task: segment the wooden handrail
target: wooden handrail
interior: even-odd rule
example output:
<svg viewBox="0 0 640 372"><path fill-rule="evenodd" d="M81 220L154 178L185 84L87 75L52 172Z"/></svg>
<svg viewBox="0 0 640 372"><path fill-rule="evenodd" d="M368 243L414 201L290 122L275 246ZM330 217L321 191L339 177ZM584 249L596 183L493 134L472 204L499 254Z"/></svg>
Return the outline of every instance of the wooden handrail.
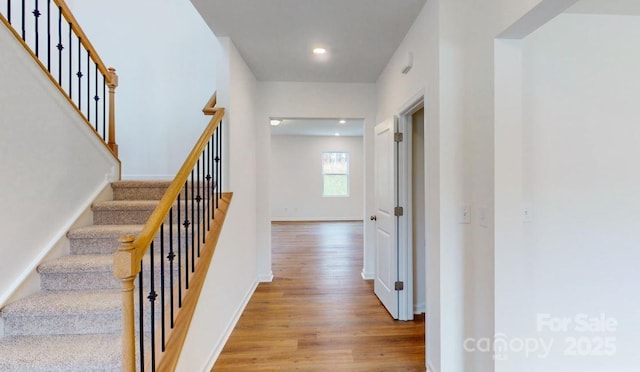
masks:
<svg viewBox="0 0 640 372"><path fill-rule="evenodd" d="M59 6L61 12L64 18L71 24L71 28L80 39L81 43L90 54L91 57L98 66L98 68L105 77L106 82L111 84L113 78L110 72L91 43L83 30L67 5L63 0L54 0L54 3Z"/></svg>
<svg viewBox="0 0 640 372"><path fill-rule="evenodd" d="M89 127L93 129L94 133L105 145L112 153L118 162L118 147L116 143L115 130L115 90L118 85L118 77L114 68L107 68L105 64L81 27L64 0L52 0L59 10L60 14L69 24L72 32L78 37L81 44L89 54L90 59L95 63L96 67L104 78L104 82L109 88L109 108L108 106L109 117L108 121L109 129L108 139L103 137L107 134L104 132L102 137L99 132L97 122L92 125L90 118L80 111L79 104L74 101L70 93L66 91L61 82L53 76L51 71L37 55L23 38L4 15L0 13L0 24L4 24L12 33L16 39L39 66L50 80L76 110L82 119ZM78 97L78 103L82 97ZM106 100L106 96L101 98Z"/></svg>
<svg viewBox="0 0 640 372"><path fill-rule="evenodd" d="M109 134L107 144L108 146L115 155L118 156L118 146L116 142L116 135L115 112L115 89L118 87L119 79L114 68L110 67L108 70L108 75L110 80L107 83L109 90Z"/></svg>
<svg viewBox="0 0 640 372"><path fill-rule="evenodd" d="M202 110L205 115L215 115L217 108L215 107L217 103L217 92L214 92L210 99L207 102Z"/></svg>
<svg viewBox="0 0 640 372"><path fill-rule="evenodd" d="M129 253L133 262L140 262L168 214L178 196L188 179L201 154L221 120L224 114L224 108L218 108L215 115L210 121L208 126L199 139L180 169L156 208L155 208L144 227L132 244L135 249ZM140 270L139 264L133 274L136 275ZM116 257L123 252L117 251Z"/></svg>
<svg viewBox="0 0 640 372"><path fill-rule="evenodd" d="M128 234L120 238L120 248L114 254L114 276L121 281L123 305L123 354L122 369L128 371L135 371L136 356L134 344L135 332L133 306L134 302L133 295L134 281L141 269L140 263L151 245L154 238L159 232L175 202L187 182L202 154L221 122L225 112L224 108L212 108L213 116L168 188L137 237ZM219 231L212 236L213 230L206 236L210 241L204 244L213 252ZM179 352L187 332L181 331L176 333L181 341L168 341L176 344ZM192 295L185 296L184 301L193 296L196 303L201 289L200 284L194 286ZM199 259L197 268L203 267L208 268L206 260L210 260L211 255L203 253L200 259L207 257L201 266ZM194 303L193 309L186 312L191 314L185 322L187 329L193 315ZM223 200L230 200L230 195L223 196ZM211 101L215 105L215 92ZM168 355L172 355L177 352L173 349ZM225 212L214 210L215 214ZM197 277L204 275L196 273ZM184 318L185 314L178 316Z"/></svg>

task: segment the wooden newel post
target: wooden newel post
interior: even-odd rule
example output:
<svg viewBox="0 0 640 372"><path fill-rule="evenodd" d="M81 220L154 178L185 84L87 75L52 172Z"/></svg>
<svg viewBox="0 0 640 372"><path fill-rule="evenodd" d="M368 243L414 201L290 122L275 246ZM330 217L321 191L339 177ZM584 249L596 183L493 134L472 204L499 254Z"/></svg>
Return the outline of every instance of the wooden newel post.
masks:
<svg viewBox="0 0 640 372"><path fill-rule="evenodd" d="M120 245L119 249L114 253L114 276L121 281L122 299L122 316L123 322L122 345L122 371L136 371L135 335L134 292L134 280L140 269L140 263L135 258L135 247L133 243L135 239L135 235L124 235L119 239Z"/></svg>
<svg viewBox="0 0 640 372"><path fill-rule="evenodd" d="M108 145L115 155L118 156L118 146L116 142L115 110L115 90L118 85L118 76L114 67L108 68L110 75L110 80L108 84L109 92L109 128Z"/></svg>

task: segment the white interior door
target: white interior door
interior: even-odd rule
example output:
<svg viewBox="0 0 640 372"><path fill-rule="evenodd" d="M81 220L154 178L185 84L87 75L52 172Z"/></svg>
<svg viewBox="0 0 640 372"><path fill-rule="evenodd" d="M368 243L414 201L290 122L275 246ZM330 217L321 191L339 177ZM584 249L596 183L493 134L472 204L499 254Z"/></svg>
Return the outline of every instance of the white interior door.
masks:
<svg viewBox="0 0 640 372"><path fill-rule="evenodd" d="M395 147L394 134L396 130L395 120L392 118L379 124L375 128L374 150L376 214L370 218L375 221L376 241L376 258L374 291L394 319L398 319L399 307L399 295L395 288L395 284L398 279L398 255L397 222L395 211L397 196L397 184L396 180L397 174L397 155Z"/></svg>

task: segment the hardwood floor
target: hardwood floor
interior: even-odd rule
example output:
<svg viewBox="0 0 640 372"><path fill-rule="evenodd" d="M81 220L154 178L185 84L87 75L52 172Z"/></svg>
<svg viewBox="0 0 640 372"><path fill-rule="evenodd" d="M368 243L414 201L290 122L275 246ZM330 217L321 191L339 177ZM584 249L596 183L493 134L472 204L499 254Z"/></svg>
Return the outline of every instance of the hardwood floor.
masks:
<svg viewBox="0 0 640 372"><path fill-rule="evenodd" d="M363 231L361 222L328 222L322 223L273 223L272 232L274 282L260 283L212 371L320 370L347 371L425 371L424 316L412 322L393 321L373 293L373 283L361 279Z"/></svg>

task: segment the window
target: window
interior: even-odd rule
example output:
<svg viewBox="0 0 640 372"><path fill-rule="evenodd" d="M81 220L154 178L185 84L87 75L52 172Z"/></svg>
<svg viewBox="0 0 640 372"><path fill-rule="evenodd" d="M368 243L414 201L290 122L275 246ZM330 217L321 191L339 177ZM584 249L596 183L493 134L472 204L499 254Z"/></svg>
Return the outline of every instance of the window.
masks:
<svg viewBox="0 0 640 372"><path fill-rule="evenodd" d="M345 152L324 152L322 155L323 192L323 196L349 196L349 154Z"/></svg>

